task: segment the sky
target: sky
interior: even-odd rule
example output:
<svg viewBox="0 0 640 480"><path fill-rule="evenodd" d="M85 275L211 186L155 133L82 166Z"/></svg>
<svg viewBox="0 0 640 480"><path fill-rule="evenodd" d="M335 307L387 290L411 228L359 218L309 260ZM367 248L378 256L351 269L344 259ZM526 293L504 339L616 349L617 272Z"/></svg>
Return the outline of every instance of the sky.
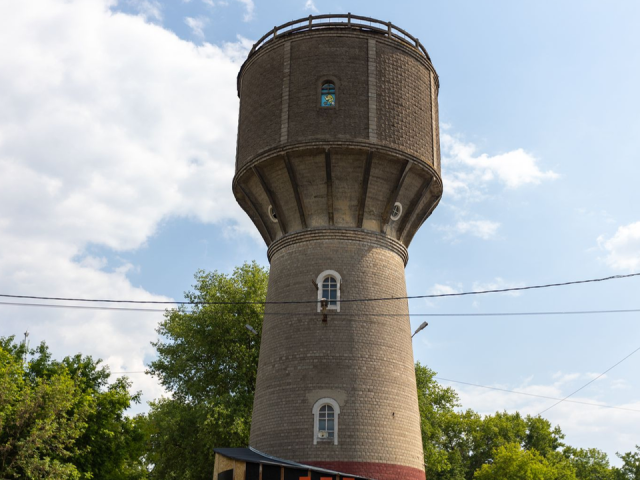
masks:
<svg viewBox="0 0 640 480"><path fill-rule="evenodd" d="M409 296L545 284L640 272L640 30L640 4L634 1L552 0L514 2L510 0L384 1L311 0L11 0L0 2L0 211L0 294L144 300L182 300L198 269L228 273L247 260L267 266L266 246L232 195L238 104L235 77L252 44L275 25L317 13L354 13L390 21L418 37L429 53L440 78L439 102L444 193L441 203L412 241L406 274ZM473 384L557 398L567 396L640 347L640 313L428 318L429 326L414 338L414 357L460 394L462 406L487 414L504 411L535 415L556 403L552 400L467 385ZM141 372L154 357L155 329L163 313L16 306L0 297L0 336L29 334L31 346L45 340L56 358L80 352L103 360L115 372ZM640 439L640 351L570 398L619 409L565 402L543 413L552 423L560 425L570 446L603 449L617 465L616 452L631 451ZM640 277L551 289L410 301L413 314L533 312L640 309ZM151 376L131 373L134 389L143 391L145 402L166 394ZM425 318L413 317L414 328ZM146 402L132 411L146 411Z"/></svg>

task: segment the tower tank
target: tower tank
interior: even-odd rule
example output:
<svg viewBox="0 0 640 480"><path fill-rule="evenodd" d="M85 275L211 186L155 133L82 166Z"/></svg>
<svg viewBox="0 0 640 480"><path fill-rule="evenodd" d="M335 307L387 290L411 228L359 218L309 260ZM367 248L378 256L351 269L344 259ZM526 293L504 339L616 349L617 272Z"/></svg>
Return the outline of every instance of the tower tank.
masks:
<svg viewBox="0 0 640 480"><path fill-rule="evenodd" d="M234 195L267 243L270 273L249 445L265 453L294 461L383 480L424 480L425 474L407 300L352 301L406 296L404 269L408 260L407 248L418 229L436 207L442 195L437 102L439 80L424 46L407 32L387 22L349 14L313 16L276 27L255 44L237 77L240 108Z"/></svg>

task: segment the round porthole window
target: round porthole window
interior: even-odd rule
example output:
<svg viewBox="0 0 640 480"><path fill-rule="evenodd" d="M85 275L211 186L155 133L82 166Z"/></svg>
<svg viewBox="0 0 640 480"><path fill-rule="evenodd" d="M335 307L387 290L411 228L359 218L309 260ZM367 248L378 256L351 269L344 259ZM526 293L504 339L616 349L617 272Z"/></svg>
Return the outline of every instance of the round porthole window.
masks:
<svg viewBox="0 0 640 480"><path fill-rule="evenodd" d="M396 202L393 207L391 215L391 220L398 220L402 214L402 207L401 203L397 202Z"/></svg>
<svg viewBox="0 0 640 480"><path fill-rule="evenodd" d="M271 220L276 223L278 222L277 216L273 209L273 208L270 204L268 208L268 213Z"/></svg>

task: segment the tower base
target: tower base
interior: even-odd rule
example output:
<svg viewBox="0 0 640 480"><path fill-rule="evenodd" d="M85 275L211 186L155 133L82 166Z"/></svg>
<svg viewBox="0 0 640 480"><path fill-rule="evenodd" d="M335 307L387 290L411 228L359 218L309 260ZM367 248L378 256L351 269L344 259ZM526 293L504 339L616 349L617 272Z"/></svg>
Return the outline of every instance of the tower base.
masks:
<svg viewBox="0 0 640 480"><path fill-rule="evenodd" d="M425 480L425 471L406 466L382 463L366 462L348 462L344 461L326 462L315 462L301 462L309 465L323 468L329 470L351 472L352 474L379 480Z"/></svg>

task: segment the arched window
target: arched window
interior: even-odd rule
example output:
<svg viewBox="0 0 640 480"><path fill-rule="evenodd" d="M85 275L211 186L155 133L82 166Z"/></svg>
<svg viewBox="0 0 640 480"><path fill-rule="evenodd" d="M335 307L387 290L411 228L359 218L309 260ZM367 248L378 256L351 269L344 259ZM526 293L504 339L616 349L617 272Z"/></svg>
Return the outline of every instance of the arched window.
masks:
<svg viewBox="0 0 640 480"><path fill-rule="evenodd" d="M322 284L322 297L328 300L328 306L333 307L337 306L337 299L338 285L337 281L333 276L329 275L330 276L325 277Z"/></svg>
<svg viewBox="0 0 640 480"><path fill-rule="evenodd" d="M333 398L322 398L315 403L312 410L314 417L314 445L320 442L331 442L336 446L338 443L338 417L340 413L340 406Z"/></svg>
<svg viewBox="0 0 640 480"><path fill-rule="evenodd" d="M335 310L339 313L340 309L341 276L336 271L330 270L326 270L319 275L316 281L318 289L318 312L320 312L322 308L321 303L322 299L326 299L328 303L326 308Z"/></svg>
<svg viewBox="0 0 640 480"><path fill-rule="evenodd" d="M335 85L333 81L327 80L322 84L321 91L321 97L320 101L321 107L336 107L336 89Z"/></svg>

